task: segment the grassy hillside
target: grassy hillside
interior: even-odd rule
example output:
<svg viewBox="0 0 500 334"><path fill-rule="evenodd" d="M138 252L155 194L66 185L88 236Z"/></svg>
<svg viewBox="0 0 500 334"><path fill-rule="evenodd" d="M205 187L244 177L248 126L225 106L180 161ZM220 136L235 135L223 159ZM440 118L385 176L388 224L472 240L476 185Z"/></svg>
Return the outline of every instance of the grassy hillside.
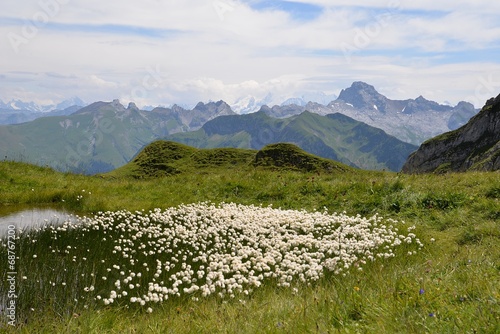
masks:
<svg viewBox="0 0 500 334"><path fill-rule="evenodd" d="M127 162L141 147L155 138L155 134L152 130L152 123L134 110L129 110L128 115L121 115L121 120L111 106L105 104L93 112L83 112L68 116L45 117L26 123L8 126L0 126L0 155L12 160L36 163L43 166L47 165L58 170L85 173L95 173L110 170Z"/></svg>
<svg viewBox="0 0 500 334"><path fill-rule="evenodd" d="M124 238L109 231L59 231L58 240L53 240L52 233L27 236L17 240L18 260L18 323L15 329L0 323L0 331L29 333L50 332L116 333L129 332L154 333L256 333L359 332L382 333L497 333L500 329L500 177L497 172L436 175L405 175L349 169L329 173L252 165L256 151L196 150L185 146L165 144L156 148L181 157L173 167L181 171L167 176L146 178L72 175L55 172L51 169L11 162L0 161L0 205L26 203L34 205L47 204L88 215L99 211L127 209L131 212L176 206L182 203L215 202L230 202L312 212L326 208L331 212L343 212L352 217L359 215L370 217L375 214L396 220L393 224L404 234L409 228L425 245L420 250L404 245L395 250L395 257L366 263L360 271L355 266L344 275L327 275L312 283L296 283L293 290L269 281L247 295L242 293L232 298L183 296L169 299L156 306L151 314L141 307L129 307L121 301L108 305L92 297L103 291L83 292L76 287L95 278L76 269L92 268L92 263L81 262L67 274L61 269L59 274L48 279L57 282L55 286L33 281L34 266L43 265L42 258L55 262L38 270L71 262L74 256L81 257L83 250L88 261L109 258L108 243ZM7 273L6 260L0 262L0 273ZM51 257L48 248L62 250L56 257ZM2 275L0 291L6 291L6 277ZM5 246L0 248L0 258L7 259ZM127 223L116 217L115 225ZM183 160L187 155L198 159ZM147 234L142 241L147 246ZM68 280L61 283L61 276Z"/></svg>

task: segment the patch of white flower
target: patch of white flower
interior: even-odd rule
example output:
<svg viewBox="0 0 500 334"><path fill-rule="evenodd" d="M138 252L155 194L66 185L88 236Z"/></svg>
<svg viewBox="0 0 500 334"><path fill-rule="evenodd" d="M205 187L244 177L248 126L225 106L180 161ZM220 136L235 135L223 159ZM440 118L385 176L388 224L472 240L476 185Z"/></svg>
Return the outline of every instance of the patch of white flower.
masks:
<svg viewBox="0 0 500 334"><path fill-rule="evenodd" d="M124 211L99 213L93 218L86 217L80 218L78 223L68 223L54 229L60 231L73 227L88 231L94 230L107 235L107 241L100 236L101 244L111 246L105 272L99 273L102 278L100 292L103 304L108 305L121 298L138 305L148 305L148 312L152 311L150 303L159 303L175 296L192 295L193 300L211 295L234 298L238 294L247 294L270 280L283 287L294 286L295 282L309 283L320 279L327 272L335 274L346 274L352 266L361 271L364 265L379 258L390 258L395 256L393 250L396 246L414 244L419 247L423 245L409 227L406 234L400 234L396 226L402 223L375 215L369 218L334 213L276 209L271 207L248 206L231 203L213 204L204 202L170 208L165 210L157 209L146 213L142 211L132 212ZM94 290L92 286L84 289L87 293ZM104 282L109 277L111 284Z"/></svg>

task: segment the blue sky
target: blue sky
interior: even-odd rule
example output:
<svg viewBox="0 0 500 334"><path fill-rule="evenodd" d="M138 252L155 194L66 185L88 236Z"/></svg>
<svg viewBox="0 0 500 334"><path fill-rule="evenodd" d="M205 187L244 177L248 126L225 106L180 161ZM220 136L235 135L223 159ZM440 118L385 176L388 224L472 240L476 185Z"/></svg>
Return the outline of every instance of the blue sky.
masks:
<svg viewBox="0 0 500 334"><path fill-rule="evenodd" d="M500 94L500 3L488 0L423 0L419 1L395 0L350 1L346 0L314 0L292 1L250 0L116 1L78 0L3 0L0 13L0 51L2 55L0 66L0 100L18 99L45 104L56 103L76 95L89 102L119 98L124 104L133 101L140 106L181 104L194 105L199 101L224 100L230 104L240 103L252 97L258 100L266 99L269 104L280 103L290 97L311 96L332 96L358 79L373 85L379 92L393 99L415 98L420 95L437 102L455 104L464 99L480 107L486 99Z"/></svg>
<svg viewBox="0 0 500 334"><path fill-rule="evenodd" d="M323 13L324 7L319 5L313 4L304 3L287 1L266 0L262 1L249 1L248 4L251 8L257 11L279 11L284 12L291 16L292 19L300 22L309 21L316 19Z"/></svg>

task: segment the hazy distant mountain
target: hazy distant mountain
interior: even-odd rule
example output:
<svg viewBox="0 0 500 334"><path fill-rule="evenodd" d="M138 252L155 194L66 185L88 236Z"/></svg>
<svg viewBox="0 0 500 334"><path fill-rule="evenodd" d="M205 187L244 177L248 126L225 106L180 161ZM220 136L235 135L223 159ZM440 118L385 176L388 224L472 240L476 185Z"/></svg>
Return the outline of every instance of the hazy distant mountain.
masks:
<svg viewBox="0 0 500 334"><path fill-rule="evenodd" d="M288 106L293 105L301 107L304 107L307 103L308 102L301 98L290 98L286 100L279 106L285 107Z"/></svg>
<svg viewBox="0 0 500 334"><path fill-rule="evenodd" d="M302 94L301 97L293 97L286 100L279 105L282 106L286 106L290 105L305 106L309 103L316 103L326 105L337 98L335 94L326 94L322 92L307 92L309 93Z"/></svg>
<svg viewBox="0 0 500 334"><path fill-rule="evenodd" d="M262 100L250 95L239 98L231 105L232 110L239 114L243 114L252 113L260 110L261 107L274 105L285 107L291 105L305 106L310 102L320 103L320 104L326 105L337 97L333 94L327 94L317 91L319 92L306 92L287 98L283 100L268 93Z"/></svg>
<svg viewBox="0 0 500 334"><path fill-rule="evenodd" d="M32 102L25 102L18 100L12 100L7 103L0 102L0 125L15 124L31 121L41 117L65 115L68 115L83 107L85 104L82 100L77 97L64 101L56 105L55 104L42 106Z"/></svg>
<svg viewBox="0 0 500 334"><path fill-rule="evenodd" d="M71 107L76 106L82 107L87 105L86 103L79 98L77 97L73 97L73 98L66 100L56 105L57 106L53 109L56 110L63 110ZM49 110L53 110L52 108Z"/></svg>
<svg viewBox="0 0 500 334"><path fill-rule="evenodd" d="M4 111L10 110L13 111L19 111L37 113L42 113L51 111L56 110L63 110L69 107L74 106L78 106L82 107L86 105L81 99L77 97L73 97L58 104L41 105L34 102L26 102L19 100L12 100L6 103L0 101L0 109Z"/></svg>
<svg viewBox="0 0 500 334"><path fill-rule="evenodd" d="M198 131L170 135L165 138L199 148L231 147L242 148L260 149L266 145L279 142L293 143L308 152L322 157L332 159L356 167L366 169L387 169L395 171L399 171L407 156L418 147L403 142L394 137L388 135L383 131L370 126L338 113L323 116L305 111L299 115L280 119L271 117L267 115L263 107L260 112L243 115L222 116L208 122Z"/></svg>
<svg viewBox="0 0 500 334"><path fill-rule="evenodd" d="M238 98L235 102L231 104L231 109L239 114L243 114L252 113L260 109L264 105L271 104L272 100L272 95L268 93L264 98L260 100L255 97L250 95Z"/></svg>
<svg viewBox="0 0 500 334"><path fill-rule="evenodd" d="M500 170L500 94L495 98L490 99L478 114L469 120L467 124L453 131L442 134L423 143L418 150L409 157L403 168L403 172L412 173L445 172L451 171L458 172L463 172L471 170L476 170L489 171Z"/></svg>
<svg viewBox="0 0 500 334"><path fill-rule="evenodd" d="M22 123L32 121L38 118L44 117L55 116L69 115L77 111L83 107L74 105L61 110L54 110L47 112L34 112L21 110L15 111L10 110L0 109L0 125L9 125Z"/></svg>

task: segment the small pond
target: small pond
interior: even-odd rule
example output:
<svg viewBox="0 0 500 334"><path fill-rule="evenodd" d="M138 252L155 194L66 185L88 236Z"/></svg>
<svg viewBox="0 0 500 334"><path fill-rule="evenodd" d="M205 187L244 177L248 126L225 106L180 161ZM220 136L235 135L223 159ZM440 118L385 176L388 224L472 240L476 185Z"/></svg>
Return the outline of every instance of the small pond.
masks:
<svg viewBox="0 0 500 334"><path fill-rule="evenodd" d="M9 225L14 225L17 231L42 226L46 224L62 224L63 222L71 219L74 220L75 218L71 213L58 208L48 207L11 206L0 206L0 237L6 235Z"/></svg>

